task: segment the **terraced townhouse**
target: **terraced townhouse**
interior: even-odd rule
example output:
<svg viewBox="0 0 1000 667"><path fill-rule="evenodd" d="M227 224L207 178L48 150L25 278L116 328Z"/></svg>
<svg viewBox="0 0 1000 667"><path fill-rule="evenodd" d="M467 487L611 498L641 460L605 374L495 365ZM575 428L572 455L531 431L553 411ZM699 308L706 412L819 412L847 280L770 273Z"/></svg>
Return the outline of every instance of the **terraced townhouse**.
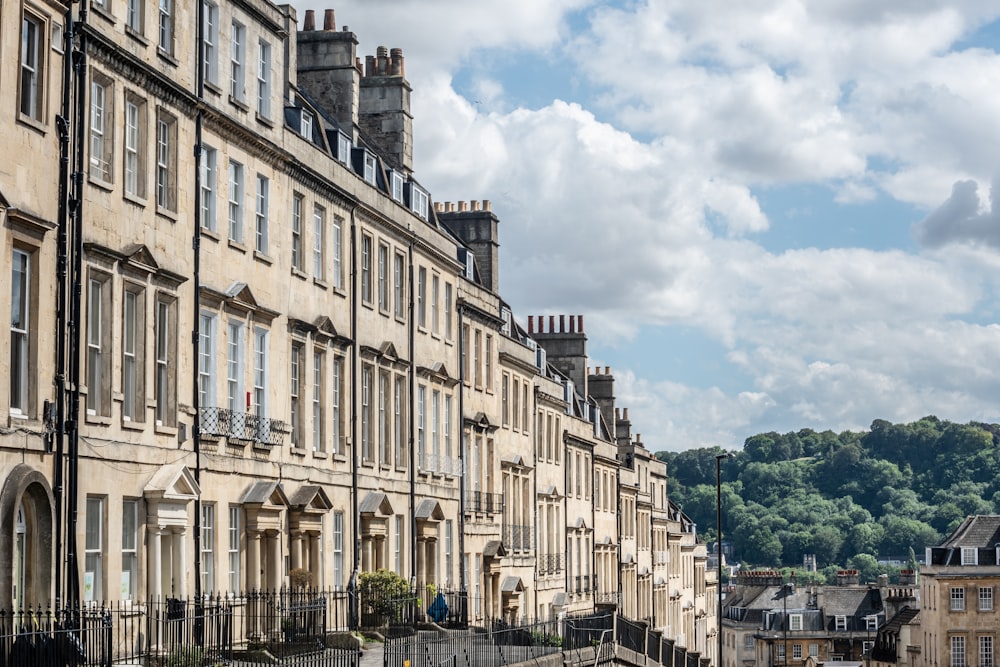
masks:
<svg viewBox="0 0 1000 667"><path fill-rule="evenodd" d="M80 3L34 0L0 5L0 82L17 93L1 105L0 266L10 287L0 291L0 309L10 320L1 331L0 401L0 607L18 607L58 600L138 600L281 588L295 570L317 588L348 590L360 573L386 567L404 576L414 587L467 592L469 619L542 617L604 609L618 610L711 657L716 583L690 523L669 499L665 467L650 454L615 401L611 369L589 369L582 316L516 317L500 291L499 220L488 201L436 202L415 171L410 90L402 50L382 48L360 60L357 35L337 25L333 9L318 16L264 0L90 0Z"/></svg>

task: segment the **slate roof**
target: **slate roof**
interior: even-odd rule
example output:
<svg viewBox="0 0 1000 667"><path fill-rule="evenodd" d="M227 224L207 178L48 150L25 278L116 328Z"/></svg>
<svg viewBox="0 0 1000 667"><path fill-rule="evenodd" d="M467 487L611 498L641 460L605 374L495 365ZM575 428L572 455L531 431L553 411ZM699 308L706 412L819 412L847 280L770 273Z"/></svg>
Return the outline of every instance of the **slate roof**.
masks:
<svg viewBox="0 0 1000 667"><path fill-rule="evenodd" d="M908 606L904 606L881 630L885 632L894 634L898 634L902 626L910 624L918 617L920 609L912 608Z"/></svg>
<svg viewBox="0 0 1000 667"><path fill-rule="evenodd" d="M1000 515L977 515L967 517L963 523L939 546L954 548L968 547L985 548L994 548L1000 541Z"/></svg>

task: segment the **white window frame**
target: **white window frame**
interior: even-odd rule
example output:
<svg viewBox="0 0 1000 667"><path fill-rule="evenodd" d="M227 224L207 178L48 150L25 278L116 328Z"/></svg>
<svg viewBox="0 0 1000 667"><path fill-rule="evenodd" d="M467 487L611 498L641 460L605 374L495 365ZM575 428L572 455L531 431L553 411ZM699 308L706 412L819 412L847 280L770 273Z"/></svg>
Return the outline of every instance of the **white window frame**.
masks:
<svg viewBox="0 0 1000 667"><path fill-rule="evenodd" d="M343 219L339 216L335 215L333 219L333 267L332 284L335 289L343 289Z"/></svg>
<svg viewBox="0 0 1000 667"><path fill-rule="evenodd" d="M389 246L379 242L378 251L378 309L383 312L388 312L389 304L388 271Z"/></svg>
<svg viewBox="0 0 1000 667"><path fill-rule="evenodd" d="M425 267L420 267L418 271L417 296L417 323L419 328L426 329L426 281L427 276Z"/></svg>
<svg viewBox="0 0 1000 667"><path fill-rule="evenodd" d="M176 210L176 119L159 109L157 114L156 159L156 203L158 208L164 210L172 212Z"/></svg>
<svg viewBox="0 0 1000 667"><path fill-rule="evenodd" d="M401 173L395 170L390 170L390 190L392 199L400 203L404 203L404 188L405 180Z"/></svg>
<svg viewBox="0 0 1000 667"><path fill-rule="evenodd" d="M127 94L125 102L124 159L124 186L126 194L143 199L146 195L146 164L144 147L145 111L145 101Z"/></svg>
<svg viewBox="0 0 1000 667"><path fill-rule="evenodd" d="M313 212L313 274L316 279L323 280L325 276L325 209L318 205L314 205Z"/></svg>
<svg viewBox="0 0 1000 667"><path fill-rule="evenodd" d="M978 593L978 607L979 611L992 611L994 608L994 603L993 586L980 586Z"/></svg>
<svg viewBox="0 0 1000 667"><path fill-rule="evenodd" d="M113 165L114 143L114 107L113 103L114 93L113 84L102 76L95 74L91 81L90 92L90 165L89 174L91 178L106 183L112 183L114 178Z"/></svg>
<svg viewBox="0 0 1000 667"><path fill-rule="evenodd" d="M847 619L846 615L835 615L835 631L847 631Z"/></svg>
<svg viewBox="0 0 1000 667"><path fill-rule="evenodd" d="M953 586L950 589L950 611L965 611L966 607L965 600L965 587Z"/></svg>
<svg viewBox="0 0 1000 667"><path fill-rule="evenodd" d="M304 197L298 193L293 193L292 216L292 236L291 257L292 267L299 271L303 271L303 239L302 218L304 202Z"/></svg>
<svg viewBox="0 0 1000 667"><path fill-rule="evenodd" d="M242 23L234 19L231 26L230 73L230 94L233 100L240 103L244 103L246 94L245 85L245 63L246 29Z"/></svg>
<svg viewBox="0 0 1000 667"><path fill-rule="evenodd" d="M138 592L138 532L139 528L138 509L138 500L125 498L122 503L121 557L122 561L121 570L121 600L134 600Z"/></svg>
<svg viewBox="0 0 1000 667"><path fill-rule="evenodd" d="M994 639L993 635L979 635L978 640L978 652L979 654L978 667L995 667Z"/></svg>
<svg viewBox="0 0 1000 667"><path fill-rule="evenodd" d="M110 379L107 374L110 368L110 359L106 345L108 341L106 328L110 323L105 305L105 301L110 301L109 277L90 275L87 282L87 384L86 411L88 415L101 415L106 416L110 414L110 406L104 403L111 398L103 389Z"/></svg>
<svg viewBox="0 0 1000 667"><path fill-rule="evenodd" d="M324 451L324 412L323 407L325 402L323 397L325 362L325 353L319 349L314 349L312 356L312 370L313 374L312 389L312 449L315 453Z"/></svg>
<svg viewBox="0 0 1000 667"><path fill-rule="evenodd" d="M126 13L126 28L140 35L144 35L144 4L143 0L127 0Z"/></svg>
<svg viewBox="0 0 1000 667"><path fill-rule="evenodd" d="M418 385L417 390L417 470L426 470L426 404L426 386L422 385Z"/></svg>
<svg viewBox="0 0 1000 667"><path fill-rule="evenodd" d="M241 518L242 508L238 505L230 505L228 509L227 544L227 563L228 567L227 578L228 589L231 594L241 591L241 555L240 551L241 533Z"/></svg>
<svg viewBox="0 0 1000 667"><path fill-rule="evenodd" d="M331 403L332 413L332 432L331 436L332 448L332 452L336 454L340 453L340 446L343 424L342 398L343 382L344 361L343 357L334 355L333 366L332 388L333 394Z"/></svg>
<svg viewBox="0 0 1000 667"><path fill-rule="evenodd" d="M361 371L362 379L361 412L361 451L362 461L367 462L373 461L372 442L372 399L373 367L369 364L363 364Z"/></svg>
<svg viewBox="0 0 1000 667"><path fill-rule="evenodd" d="M163 53L169 56L173 56L174 52L174 31L173 0L159 0L158 25L158 49Z"/></svg>
<svg viewBox="0 0 1000 667"><path fill-rule="evenodd" d="M978 565L978 549L974 547L961 547L961 565L966 566L974 566Z"/></svg>
<svg viewBox="0 0 1000 667"><path fill-rule="evenodd" d="M245 406L244 402L245 346L245 324L238 320L230 320L228 326L227 355L227 408L233 412L243 412Z"/></svg>
<svg viewBox="0 0 1000 667"><path fill-rule="evenodd" d="M405 257L400 253L394 253L393 277L394 285L394 315L398 318L403 318L405 314L405 300L404 291L405 279L404 275L405 265Z"/></svg>
<svg viewBox="0 0 1000 667"><path fill-rule="evenodd" d="M155 381L156 425L174 426L176 418L176 381L174 360L176 349L176 301L158 297L156 301L155 342Z"/></svg>
<svg viewBox="0 0 1000 667"><path fill-rule="evenodd" d="M289 384L288 388L290 396L290 413L291 443L293 448L299 448L303 447L302 408L302 379L304 364L304 344L299 341L292 341L289 365Z"/></svg>
<svg viewBox="0 0 1000 667"><path fill-rule="evenodd" d="M365 149L363 155L363 177L365 181L371 185L376 185L377 161L374 155Z"/></svg>
<svg viewBox="0 0 1000 667"><path fill-rule="evenodd" d="M410 207L412 212L422 219L427 220L429 215L429 194L419 186L411 182L410 187Z"/></svg>
<svg viewBox="0 0 1000 667"><path fill-rule="evenodd" d="M255 247L256 251L264 255L268 254L269 243L268 238L269 214L269 180L266 176L258 173L256 179L256 200L255 223L255 232L256 236Z"/></svg>
<svg viewBox="0 0 1000 667"><path fill-rule="evenodd" d="M211 594L215 589L215 504L202 502L201 507L201 534L200 547L201 553L199 554L201 569L201 589L204 594Z"/></svg>
<svg viewBox="0 0 1000 667"><path fill-rule="evenodd" d="M36 121L41 120L44 112L45 91L44 78L45 57L47 44L46 23L43 18L24 10L20 42L20 88L19 111L21 115Z"/></svg>
<svg viewBox="0 0 1000 667"><path fill-rule="evenodd" d="M237 243L243 244L243 210L244 188L244 168L243 164L234 159L229 159L229 168L228 208L229 228L229 238Z"/></svg>
<svg viewBox="0 0 1000 667"><path fill-rule="evenodd" d="M218 319L215 313L203 310L200 314L199 331L199 357L198 368L199 404L201 408L217 407L217 362L216 358L217 350L217 325Z"/></svg>
<svg viewBox="0 0 1000 667"><path fill-rule="evenodd" d="M268 394L269 342L269 330L258 327L254 329L254 347L253 390L252 407L255 415L266 418L268 414Z"/></svg>
<svg viewBox="0 0 1000 667"><path fill-rule="evenodd" d="M216 231L216 201L217 179L217 153L216 149L203 144L201 158L201 228L212 232Z"/></svg>
<svg viewBox="0 0 1000 667"><path fill-rule="evenodd" d="M260 40L258 44L257 107L257 114L264 119L269 119L271 104L270 98L271 92L271 47L269 43L264 40Z"/></svg>
<svg viewBox="0 0 1000 667"><path fill-rule="evenodd" d="M344 513L341 511L334 511L333 516L332 546L333 584L335 590L343 590L344 562Z"/></svg>
<svg viewBox="0 0 1000 667"><path fill-rule="evenodd" d="M363 302L371 304L373 299L372 268L372 259L373 239L370 235L362 233L361 256L361 297Z"/></svg>
<svg viewBox="0 0 1000 667"><path fill-rule="evenodd" d="M789 614L789 631L801 631L802 629L803 618L802 614ZM580 452L577 452L576 458L578 470L581 462Z"/></svg>
<svg viewBox="0 0 1000 667"><path fill-rule="evenodd" d="M203 75L205 82L214 85L218 85L218 36L219 8L216 3L203 0L203 15L204 24L202 32L203 63L204 67Z"/></svg>
<svg viewBox="0 0 1000 667"><path fill-rule="evenodd" d="M87 496L86 501L85 530L85 562L83 588L84 600L88 602L100 601L105 599L104 583L104 561L105 505L106 499L102 496Z"/></svg>
<svg viewBox="0 0 1000 667"><path fill-rule="evenodd" d="M960 635L954 635L950 637L950 654L951 662L950 667L966 667L967 663L966 656L966 644L965 637Z"/></svg>
<svg viewBox="0 0 1000 667"><path fill-rule="evenodd" d="M122 340L122 375L121 386L123 395L122 408L122 421L144 422L145 404L145 376L143 370L144 348L144 291L139 287L127 284L123 291Z"/></svg>

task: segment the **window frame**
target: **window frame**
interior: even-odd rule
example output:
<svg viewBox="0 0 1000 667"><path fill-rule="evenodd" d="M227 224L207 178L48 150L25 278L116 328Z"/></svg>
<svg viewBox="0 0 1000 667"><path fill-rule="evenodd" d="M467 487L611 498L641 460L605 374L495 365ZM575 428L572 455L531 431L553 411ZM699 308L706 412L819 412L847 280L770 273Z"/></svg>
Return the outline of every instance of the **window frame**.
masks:
<svg viewBox="0 0 1000 667"><path fill-rule="evenodd" d="M950 599L949 611L956 612L963 612L966 610L965 589L964 587L956 586L951 586L949 593L949 601Z"/></svg>
<svg viewBox="0 0 1000 667"><path fill-rule="evenodd" d="M122 320L122 332L121 389L123 396L121 411L123 422L144 423L145 416L145 291L142 286L132 283L126 282L123 287Z"/></svg>
<svg viewBox="0 0 1000 667"><path fill-rule="evenodd" d="M269 249L269 210L270 188L270 179L259 172L256 176L255 239L255 251L266 256Z"/></svg>
<svg viewBox="0 0 1000 667"><path fill-rule="evenodd" d="M89 160L88 175L91 180L107 185L114 184L114 133L115 129L114 114L114 82L101 73L93 70L89 92Z"/></svg>
<svg viewBox="0 0 1000 667"><path fill-rule="evenodd" d="M156 204L158 211L176 213L177 205L177 118L162 108L157 108L156 159Z"/></svg>
<svg viewBox="0 0 1000 667"><path fill-rule="evenodd" d="M146 148L147 144L146 137L146 103L145 99L127 90L125 96L125 112L123 136L123 187L126 195L141 200L146 199Z"/></svg>
<svg viewBox="0 0 1000 667"><path fill-rule="evenodd" d="M48 22L45 17L24 5L21 17L21 32L19 38L18 117L40 124L46 113L46 84L48 41ZM33 35L33 40L24 38Z"/></svg>
<svg viewBox="0 0 1000 667"><path fill-rule="evenodd" d="M228 231L230 240L242 244L244 239L243 228L243 204L245 189L244 164L230 157L228 165L229 186L228 191Z"/></svg>
<svg viewBox="0 0 1000 667"><path fill-rule="evenodd" d="M87 285L86 367L87 377L86 416L89 417L111 417L112 330L112 293L111 276L91 268L88 272Z"/></svg>
<svg viewBox="0 0 1000 667"><path fill-rule="evenodd" d="M214 148L203 143L201 155L201 217L200 224L202 229L215 233L217 225L216 214L216 201L218 170L218 151Z"/></svg>
<svg viewBox="0 0 1000 667"><path fill-rule="evenodd" d="M245 62L246 54L246 28L244 24L234 18L231 23L230 48L230 96L232 100L240 104L245 104L246 92Z"/></svg>
<svg viewBox="0 0 1000 667"><path fill-rule="evenodd" d="M257 116L262 119L269 120L271 113L271 44L262 38L258 42L257 109Z"/></svg>
<svg viewBox="0 0 1000 667"><path fill-rule="evenodd" d="M106 599L105 582L105 577L106 560L104 559L106 534L106 510L107 500L106 496L88 495L85 502L84 577L82 584L84 602L98 602ZM88 583L88 574L93 576Z"/></svg>

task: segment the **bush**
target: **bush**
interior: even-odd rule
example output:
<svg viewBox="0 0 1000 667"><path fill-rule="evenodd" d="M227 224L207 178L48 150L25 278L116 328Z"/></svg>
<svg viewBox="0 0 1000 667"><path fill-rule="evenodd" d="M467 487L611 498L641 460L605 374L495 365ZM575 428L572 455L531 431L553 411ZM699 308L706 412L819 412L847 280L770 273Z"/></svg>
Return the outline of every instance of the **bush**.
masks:
<svg viewBox="0 0 1000 667"><path fill-rule="evenodd" d="M201 648L196 646L178 646L172 650L167 660L166 667L201 667L203 663L203 653Z"/></svg>

